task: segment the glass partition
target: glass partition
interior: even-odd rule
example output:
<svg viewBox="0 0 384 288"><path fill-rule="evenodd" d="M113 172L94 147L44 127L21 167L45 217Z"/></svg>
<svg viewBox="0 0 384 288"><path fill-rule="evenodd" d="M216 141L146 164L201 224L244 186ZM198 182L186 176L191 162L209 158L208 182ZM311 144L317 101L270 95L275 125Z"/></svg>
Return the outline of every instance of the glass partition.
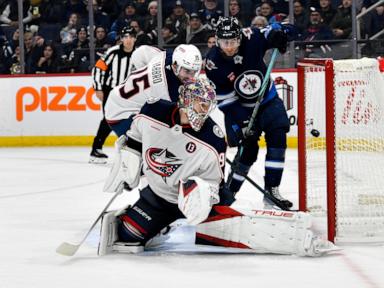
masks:
<svg viewBox="0 0 384 288"><path fill-rule="evenodd" d="M120 31L126 26L132 26L137 32L136 45L153 45L163 48L172 48L182 43L195 44L205 54L210 47L215 44L215 27L219 17L225 15L237 17L243 27L252 27L260 29L271 23L292 21L298 29L300 35L285 55L281 55L276 63L276 68L292 68L300 57L312 57L341 59L384 56L384 24L381 20L384 13L384 0L378 1L373 5L367 7L354 1L333 1L329 0L309 1L292 0L288 1L280 0L269 2L258 0L161 0L157 1L141 0L61 0L1 0L0 5L0 74L18 74L24 72L28 74L43 73L76 73L89 72L100 57L107 49L120 43ZM356 19L352 18L351 7L355 7L357 15ZM344 2L352 2L352 6L344 7ZM356 24L357 29L351 29Z"/></svg>

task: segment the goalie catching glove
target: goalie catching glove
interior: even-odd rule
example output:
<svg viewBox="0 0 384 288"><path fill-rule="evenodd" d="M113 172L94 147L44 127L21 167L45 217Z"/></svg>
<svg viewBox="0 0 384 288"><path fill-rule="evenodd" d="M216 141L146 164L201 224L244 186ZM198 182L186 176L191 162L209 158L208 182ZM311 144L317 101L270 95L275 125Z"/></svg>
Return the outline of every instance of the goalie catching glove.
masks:
<svg viewBox="0 0 384 288"><path fill-rule="evenodd" d="M140 179L140 174L142 163L142 158L139 152L129 148L126 143L127 143L127 138L124 134L116 140L115 145L116 153L115 160L110 173L107 179L103 189L104 192L117 193L122 193L124 186L126 189L128 185L131 190L132 189L138 186ZM127 185L124 185L125 182Z"/></svg>
<svg viewBox="0 0 384 288"><path fill-rule="evenodd" d="M180 181L179 185L178 206L180 210L184 215L187 219L187 223L194 225L198 224L205 220L208 216L210 212L213 205L219 203L218 187L214 186L210 184L206 181L196 176L191 176L186 182Z"/></svg>

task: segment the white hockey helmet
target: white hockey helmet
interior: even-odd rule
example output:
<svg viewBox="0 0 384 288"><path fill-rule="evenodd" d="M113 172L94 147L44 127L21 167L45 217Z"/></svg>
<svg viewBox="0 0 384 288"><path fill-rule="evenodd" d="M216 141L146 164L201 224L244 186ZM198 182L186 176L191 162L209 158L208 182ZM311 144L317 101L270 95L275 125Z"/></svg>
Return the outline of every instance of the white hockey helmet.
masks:
<svg viewBox="0 0 384 288"><path fill-rule="evenodd" d="M179 89L179 99L178 103L179 107L185 111L188 117L189 123L193 130L199 131L208 117L211 112L215 109L217 101L215 91L209 80L200 76L194 80L186 81Z"/></svg>
<svg viewBox="0 0 384 288"><path fill-rule="evenodd" d="M181 44L176 47L173 53L172 58L172 64L176 65L175 72L176 76L178 76L181 68L184 68L190 71L195 71L195 79L199 75L202 65L202 58L201 54L199 50L196 46L189 44Z"/></svg>

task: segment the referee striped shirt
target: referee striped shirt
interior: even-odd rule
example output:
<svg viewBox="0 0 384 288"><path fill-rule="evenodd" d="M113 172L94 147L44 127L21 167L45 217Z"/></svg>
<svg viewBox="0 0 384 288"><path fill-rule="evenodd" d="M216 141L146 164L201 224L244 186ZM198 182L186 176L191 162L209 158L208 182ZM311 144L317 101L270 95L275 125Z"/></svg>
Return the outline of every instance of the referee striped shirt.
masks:
<svg viewBox="0 0 384 288"><path fill-rule="evenodd" d="M108 49L104 55L96 62L95 66L92 71L93 83L93 88L97 91L101 91L105 89L111 90L116 86L120 84L127 78L128 74L128 69L131 55L134 50L130 52L125 52L124 49L123 44L119 44L121 45L116 45Z"/></svg>

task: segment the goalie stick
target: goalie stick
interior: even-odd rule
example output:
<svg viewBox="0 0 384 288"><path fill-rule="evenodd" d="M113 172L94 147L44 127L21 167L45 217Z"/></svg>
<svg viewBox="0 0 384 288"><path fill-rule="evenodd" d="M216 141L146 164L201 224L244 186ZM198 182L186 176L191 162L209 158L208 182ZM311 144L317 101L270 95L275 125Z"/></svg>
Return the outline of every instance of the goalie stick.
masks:
<svg viewBox="0 0 384 288"><path fill-rule="evenodd" d="M103 215L115 199L120 193L115 193L113 197L110 200L102 211L89 229L88 231L79 244L72 244L67 242L63 242L60 246L57 247L56 252L59 254L66 256L72 256L77 252L80 247L85 241L93 229L102 217Z"/></svg>
<svg viewBox="0 0 384 288"><path fill-rule="evenodd" d="M278 54L278 49L274 48L269 64L258 95L251 117L244 133L244 139L250 136L252 132L252 128L254 124L260 105L264 98L263 97L265 91L268 85L269 79L270 79L270 75ZM243 149L241 145L239 145L238 149L233 161L230 165L231 165L231 171L228 177L227 182L228 187L232 180L235 169L238 166ZM280 201L276 198L274 202L277 206L276 201ZM267 194L264 190L263 194L265 195ZM276 197L271 196L272 199Z"/></svg>

